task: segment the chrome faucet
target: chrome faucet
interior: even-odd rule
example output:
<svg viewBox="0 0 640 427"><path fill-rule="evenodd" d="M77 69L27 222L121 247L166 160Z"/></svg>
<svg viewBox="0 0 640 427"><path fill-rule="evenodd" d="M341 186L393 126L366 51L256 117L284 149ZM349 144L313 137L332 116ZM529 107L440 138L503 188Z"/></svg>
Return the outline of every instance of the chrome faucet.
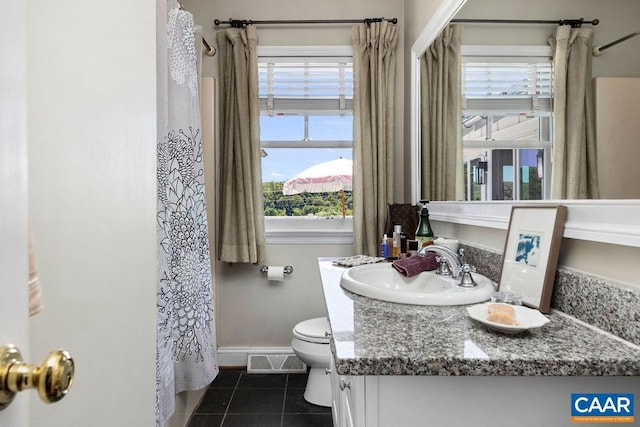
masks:
<svg viewBox="0 0 640 427"><path fill-rule="evenodd" d="M445 260L448 261L452 275L452 278L456 279L460 277L462 266L461 262L456 253L447 247L433 244L424 247L418 251L418 255L422 256L426 256L430 252L436 253Z"/></svg>

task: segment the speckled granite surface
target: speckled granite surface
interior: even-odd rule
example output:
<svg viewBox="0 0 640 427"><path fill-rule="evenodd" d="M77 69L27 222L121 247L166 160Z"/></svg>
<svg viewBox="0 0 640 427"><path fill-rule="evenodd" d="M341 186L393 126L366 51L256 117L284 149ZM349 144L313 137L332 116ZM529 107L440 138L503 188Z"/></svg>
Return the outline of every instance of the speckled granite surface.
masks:
<svg viewBox="0 0 640 427"><path fill-rule="evenodd" d="M465 307L437 307L394 304L362 297L343 290L338 283L344 268L332 266L328 259L320 259L319 264L333 336L332 349L339 374L360 375L492 375L519 376L613 375L640 375L640 347L583 324L561 313L555 312L549 315L550 323L540 329L529 331L519 335L506 335L492 330L468 317Z"/></svg>
<svg viewBox="0 0 640 427"><path fill-rule="evenodd" d="M624 339L640 345L640 290L620 284L566 269L559 269L556 275L554 290L551 305L559 310L569 314L599 328L606 330Z"/></svg>
<svg viewBox="0 0 640 427"><path fill-rule="evenodd" d="M640 346L640 289L630 287L614 281L606 280L579 272L564 268L559 268L556 274L551 304L552 307ZM502 258L500 254L465 245L467 262L476 267L480 273L488 277L495 282L499 281Z"/></svg>

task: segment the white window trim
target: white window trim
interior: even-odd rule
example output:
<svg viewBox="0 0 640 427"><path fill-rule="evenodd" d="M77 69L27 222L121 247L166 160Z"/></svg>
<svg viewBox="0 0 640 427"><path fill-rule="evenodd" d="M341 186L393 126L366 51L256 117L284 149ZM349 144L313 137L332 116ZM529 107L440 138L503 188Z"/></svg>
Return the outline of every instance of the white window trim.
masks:
<svg viewBox="0 0 640 427"><path fill-rule="evenodd" d="M301 244L305 243L324 244L349 244L353 243L353 218L350 216L344 218L340 217L329 218L315 217L292 217L270 216L265 218L265 239L267 244Z"/></svg>
<svg viewBox="0 0 640 427"><path fill-rule="evenodd" d="M530 46L516 45L461 45L461 56L464 57L474 56L487 57L552 57L552 50L550 46L534 45Z"/></svg>
<svg viewBox="0 0 640 427"><path fill-rule="evenodd" d="M353 244L353 218L349 216L345 218L340 217L334 218L310 217L289 217L265 216L265 238L266 244L305 244L309 243L320 244ZM257 51L259 57L266 57L273 56L277 57L290 56L328 56L333 57L346 56L353 57L353 46L258 46Z"/></svg>
<svg viewBox="0 0 640 427"><path fill-rule="evenodd" d="M349 141L331 140L333 141L319 141L313 140L313 147L308 147L309 143L302 141L262 141L261 145L264 148L351 148L353 144Z"/></svg>
<svg viewBox="0 0 640 427"><path fill-rule="evenodd" d="M257 46L257 53L258 57L267 57L271 56L275 57L292 56L328 56L332 57L349 56L349 57L353 56L353 50L352 46Z"/></svg>
<svg viewBox="0 0 640 427"><path fill-rule="evenodd" d="M463 141L463 148L478 148L490 150L493 149L513 149L511 150L520 149L551 149L551 142L547 140L535 141L521 141L499 140L497 141L490 141L489 143L484 141Z"/></svg>

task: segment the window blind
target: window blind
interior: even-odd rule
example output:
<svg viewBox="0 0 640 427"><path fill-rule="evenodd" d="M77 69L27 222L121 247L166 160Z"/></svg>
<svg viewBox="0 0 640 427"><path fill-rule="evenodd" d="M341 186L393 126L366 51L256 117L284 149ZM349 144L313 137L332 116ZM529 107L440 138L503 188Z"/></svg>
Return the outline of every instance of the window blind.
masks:
<svg viewBox="0 0 640 427"><path fill-rule="evenodd" d="M297 114L301 113L320 114L352 114L353 104L353 70L352 57L260 57L258 65L259 81L259 94L262 111L266 111L270 114Z"/></svg>
<svg viewBox="0 0 640 427"><path fill-rule="evenodd" d="M552 63L548 61L514 62L487 62L464 61L462 66L463 110L465 114L469 115L478 113L483 114L490 112L498 114L521 113L545 114L550 112L552 108Z"/></svg>

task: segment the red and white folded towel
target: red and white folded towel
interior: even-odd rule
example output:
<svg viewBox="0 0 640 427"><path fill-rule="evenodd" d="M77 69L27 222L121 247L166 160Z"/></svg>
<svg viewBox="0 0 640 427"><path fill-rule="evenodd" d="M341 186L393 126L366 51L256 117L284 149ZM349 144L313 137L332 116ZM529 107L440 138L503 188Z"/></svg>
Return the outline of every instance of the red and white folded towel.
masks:
<svg viewBox="0 0 640 427"><path fill-rule="evenodd" d="M392 266L395 269L401 274L406 277L411 277L425 271L435 270L440 266L436 259L437 255L433 252L429 252L424 256L415 255L407 258L400 259L393 261Z"/></svg>

